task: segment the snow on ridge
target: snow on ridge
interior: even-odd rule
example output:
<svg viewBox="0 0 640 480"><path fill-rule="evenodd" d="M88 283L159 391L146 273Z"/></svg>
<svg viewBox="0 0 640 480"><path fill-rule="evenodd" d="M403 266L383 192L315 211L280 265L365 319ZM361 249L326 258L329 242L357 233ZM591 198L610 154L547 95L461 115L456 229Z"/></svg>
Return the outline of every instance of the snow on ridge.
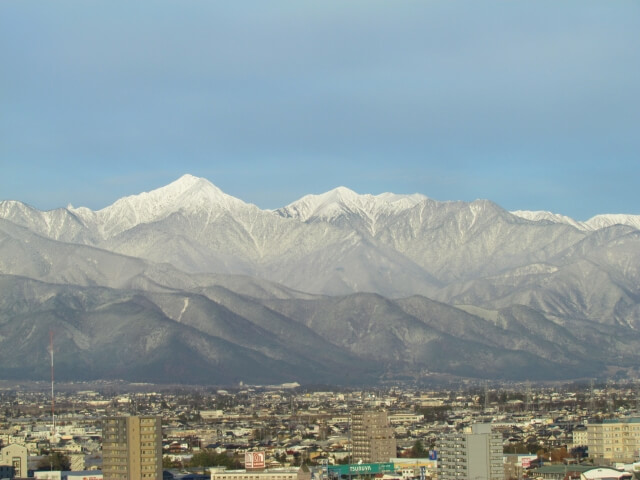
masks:
<svg viewBox="0 0 640 480"><path fill-rule="evenodd" d="M43 212L27 204L18 201L10 200L0 201L0 218L8 220L22 226L27 226L32 223L43 231L47 221L46 217L48 216L50 212Z"/></svg>
<svg viewBox="0 0 640 480"><path fill-rule="evenodd" d="M36 223L43 233L70 219L62 213L69 212L87 227L96 229L99 234L106 237L122 232L139 224L157 221L179 211L208 214L211 219L226 211L234 213L250 209L257 213L260 208L225 193L207 179L186 174L169 184L151 191L120 198L111 205L97 211L82 207L76 208L70 205L65 208L43 212L21 202L8 200L0 201L0 218L12 219L21 224ZM376 195L370 194L359 194L348 188L341 186L324 193L306 195L284 207L268 212L279 216L293 218L304 222L314 218L331 221L343 215L357 215L364 219L372 232L376 231L376 222L383 216L398 214L428 200L423 194L396 194L387 192ZM583 231L594 231L614 225L624 225L640 229L640 215L614 214L597 215L583 223L566 216L546 211L533 211L517 210L509 213L525 220L569 225Z"/></svg>
<svg viewBox="0 0 640 480"><path fill-rule="evenodd" d="M14 200L4 200L0 202L0 216L3 218L7 218L11 214L17 211L23 212L26 211L38 211L32 207L25 203Z"/></svg>
<svg viewBox="0 0 640 480"><path fill-rule="evenodd" d="M553 223L564 224L572 226L580 230L592 230L584 222L580 222L575 220L570 217L547 211L537 211L518 210L509 212L517 217L536 222L541 222L545 221Z"/></svg>
<svg viewBox="0 0 640 480"><path fill-rule="evenodd" d="M616 225L624 225L640 229L640 215L616 214L607 214L597 215L584 222L577 221L567 216L561 215L546 211L532 211L517 210L509 213L525 219L536 222L541 221L570 225L584 231L594 231Z"/></svg>
<svg viewBox="0 0 640 480"><path fill-rule="evenodd" d="M405 195L386 192L378 195L366 194L359 194L348 188L341 186L321 194L308 194L290 204L274 211L279 215L296 218L302 221L307 221L312 218L332 219L346 213L359 213L369 216L384 212L389 214L398 213L412 207L428 198L421 194L413 194Z"/></svg>
<svg viewBox="0 0 640 480"><path fill-rule="evenodd" d="M622 214L603 214L592 217L584 223L588 225L594 230L605 228L615 225L623 225L630 226L637 229L640 229L640 215Z"/></svg>

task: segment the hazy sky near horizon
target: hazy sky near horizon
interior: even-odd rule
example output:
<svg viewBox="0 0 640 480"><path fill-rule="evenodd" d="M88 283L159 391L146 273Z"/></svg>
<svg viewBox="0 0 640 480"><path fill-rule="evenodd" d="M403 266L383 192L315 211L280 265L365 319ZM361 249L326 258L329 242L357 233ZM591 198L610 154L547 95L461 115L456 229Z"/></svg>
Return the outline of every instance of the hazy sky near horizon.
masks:
<svg viewBox="0 0 640 480"><path fill-rule="evenodd" d="M548 210L583 220L600 213L640 213L640 1L382 1L260 2L159 1L45 2L4 0L0 5L0 200L19 200L45 210L73 204L99 210L121 197L164 186L185 173L205 177L226 192L266 209L281 207L308 193L321 193L343 184L359 193L421 193L437 200L490 199L507 209Z"/></svg>

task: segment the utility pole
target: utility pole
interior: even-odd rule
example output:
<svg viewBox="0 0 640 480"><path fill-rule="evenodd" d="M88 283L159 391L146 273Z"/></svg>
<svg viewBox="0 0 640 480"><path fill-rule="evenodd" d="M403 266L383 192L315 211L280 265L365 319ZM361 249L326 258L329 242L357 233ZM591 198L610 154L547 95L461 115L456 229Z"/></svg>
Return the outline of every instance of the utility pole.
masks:
<svg viewBox="0 0 640 480"><path fill-rule="evenodd" d="M51 406L52 424L51 437L53 438L55 435L55 408L54 385L54 368L53 335L53 331L50 331L50 339L49 350L50 356L51 378Z"/></svg>
<svg viewBox="0 0 640 480"><path fill-rule="evenodd" d="M488 385L489 384L485 383L484 388L484 401L483 412L486 413L488 408Z"/></svg>

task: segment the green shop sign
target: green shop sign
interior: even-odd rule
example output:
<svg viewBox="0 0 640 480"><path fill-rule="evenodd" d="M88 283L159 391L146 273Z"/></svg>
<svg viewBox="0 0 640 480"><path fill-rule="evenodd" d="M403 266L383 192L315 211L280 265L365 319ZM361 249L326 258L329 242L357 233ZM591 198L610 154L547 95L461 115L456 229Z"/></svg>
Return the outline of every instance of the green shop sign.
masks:
<svg viewBox="0 0 640 480"><path fill-rule="evenodd" d="M356 464L328 466L328 472L330 477L332 476L373 474L380 473L391 473L395 471L393 463L390 462L386 463Z"/></svg>

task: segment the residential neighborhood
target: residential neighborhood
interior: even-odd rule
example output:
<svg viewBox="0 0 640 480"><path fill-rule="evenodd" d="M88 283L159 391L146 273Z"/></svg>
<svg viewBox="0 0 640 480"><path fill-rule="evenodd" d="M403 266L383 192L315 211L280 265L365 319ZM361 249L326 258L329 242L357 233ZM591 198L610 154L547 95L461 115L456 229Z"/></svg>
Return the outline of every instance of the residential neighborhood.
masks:
<svg viewBox="0 0 640 480"><path fill-rule="evenodd" d="M26 388L4 387L0 391L0 444L3 452L21 447L26 455L26 467L5 478L20 478L54 470L54 459L64 458L67 463L62 470L102 474L106 419L125 417L157 417L164 476L205 475L244 468L246 452L264 452L265 470L304 468L317 478L329 475L331 466L372 462L394 462L394 471L377 474L389 478L448 478L452 468L470 469L452 462L451 446L477 433L491 434L493 453L499 452L500 479L533 478L565 478L568 472L581 472L604 466L633 473L640 449L640 391L636 384L581 384L542 386L527 384L495 385L470 383L454 389L432 389L401 387L354 389L309 388L294 384L271 386L240 385L224 389L212 387L173 387L111 382L91 385L77 384L61 385L52 398L50 391L35 383ZM360 457L361 444L370 433L359 430L363 412L383 412L385 416L375 415L378 430L385 428L385 438L392 438L396 455L389 455L388 440L382 458Z"/></svg>

